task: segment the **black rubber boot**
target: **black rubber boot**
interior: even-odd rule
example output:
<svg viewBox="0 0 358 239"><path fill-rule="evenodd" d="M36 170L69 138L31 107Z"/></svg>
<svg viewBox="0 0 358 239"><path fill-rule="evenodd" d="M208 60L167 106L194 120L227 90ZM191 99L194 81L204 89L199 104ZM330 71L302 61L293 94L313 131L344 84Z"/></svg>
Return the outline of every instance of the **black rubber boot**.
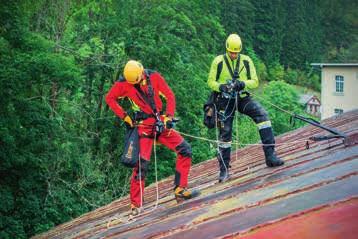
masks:
<svg viewBox="0 0 358 239"><path fill-rule="evenodd" d="M220 166L219 181L219 183L227 181L230 177L229 170L230 166Z"/></svg>
<svg viewBox="0 0 358 239"><path fill-rule="evenodd" d="M269 167L273 167L280 166L284 164L284 161L277 157L275 153L274 146L275 148L275 142L273 132L271 127L267 127L269 128L260 129L259 131L262 143L265 144L269 144L263 146L263 150L265 155L265 161L267 166Z"/></svg>
<svg viewBox="0 0 358 239"><path fill-rule="evenodd" d="M229 176L230 160L231 148L219 148L220 152L217 157L219 162L219 170L220 168L219 176L218 181L219 179L219 183L224 182L229 179L230 175Z"/></svg>
<svg viewBox="0 0 358 239"><path fill-rule="evenodd" d="M274 146L267 146L269 147L264 147L265 159L266 165L269 167L273 167L280 166L284 164L284 161L279 158L275 155L274 148Z"/></svg>

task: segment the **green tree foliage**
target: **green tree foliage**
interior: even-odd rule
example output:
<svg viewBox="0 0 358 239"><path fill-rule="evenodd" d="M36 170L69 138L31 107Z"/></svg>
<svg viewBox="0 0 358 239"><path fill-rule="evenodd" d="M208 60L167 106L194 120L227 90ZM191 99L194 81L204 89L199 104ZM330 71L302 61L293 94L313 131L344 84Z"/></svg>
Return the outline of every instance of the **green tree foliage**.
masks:
<svg viewBox="0 0 358 239"><path fill-rule="evenodd" d="M298 102L299 98L298 94L294 87L288 84L283 81L271 81L263 91L262 96L258 96L258 100L263 104L264 108L268 110L271 121L276 135L278 135L296 128L302 127L303 123L298 121L293 127L290 123L290 114L282 112L280 109L284 109L286 111L302 115L304 113L302 107ZM280 107L278 108L274 106Z"/></svg>
<svg viewBox="0 0 358 239"><path fill-rule="evenodd" d="M271 66L276 64L279 60L280 55L282 46L283 30L284 16L283 1L279 0L271 1L258 0L260 1L253 1L255 8L255 24L254 31L255 29L254 40L254 49L263 60L267 66Z"/></svg>
<svg viewBox="0 0 358 239"><path fill-rule="evenodd" d="M273 80L280 81L278 80L283 80L285 72L284 71L283 66L276 62L276 63L271 66L268 71L268 79L269 81Z"/></svg>
<svg viewBox="0 0 358 239"><path fill-rule="evenodd" d="M6 39L2 38L2 52L7 57L2 57L1 78L1 94L4 98L1 102L1 156L0 167L2 176L1 184L6 186L6 193L0 196L11 197L7 207L2 209L1 225L9 238L14 238L18 235L30 235L48 228L70 218L63 215L50 215L49 210L54 210L54 204L48 201L56 200L56 196L52 194L53 179L62 172L67 176L73 170L79 169L73 165L68 165L73 159L81 157L75 149L74 142L69 143L69 137L76 135L74 131L67 131L69 127L75 127L64 122L62 111L62 105L59 104L60 98L56 97L60 90L67 98L71 96L72 83L75 78L80 78L79 70L74 64L73 59L53 53L52 45L40 36L25 32L22 41L18 46L11 45ZM72 216L83 212L87 209L83 206L77 207L73 203ZM43 217L52 217L52 221L44 225ZM67 164L69 168L63 168L61 162ZM72 172L70 176L76 178L76 172ZM61 207L61 201L66 197L62 197L57 205ZM61 212L64 208L58 208L57 212ZM66 195L68 201L71 195ZM46 208L50 204L50 208Z"/></svg>
<svg viewBox="0 0 358 239"><path fill-rule="evenodd" d="M221 12L221 21L224 27L228 34L231 33L235 33L239 34L242 39L243 43L247 46L253 46L253 42L255 21L255 9L251 1L247 0L242 1L236 0L222 0L218 7L222 9ZM221 41L224 42L225 38Z"/></svg>
<svg viewBox="0 0 358 239"><path fill-rule="evenodd" d="M178 131L211 139L216 139L215 131L206 129L202 123L202 106L210 92L206 83L210 64L216 54L222 54L225 50L224 43L228 33L238 32L243 39L243 52L253 58L260 80L272 81L259 95L263 97L259 99L269 112L277 135L293 129L288 122L288 116L271 107L268 101L288 110L300 113L295 90L284 82L307 86L316 90L320 88L318 76L308 71L308 63L320 60L323 55L328 60L355 60L357 54L355 1L285 1L277 0L269 3L265 1L208 0L200 1L178 0L86 1L25 0L1 3L0 11L0 201L0 238L25 238L44 231L127 194L131 171L120 165L119 158L122 152L125 129L122 123L104 103L105 94L118 78L127 59L141 60L145 67L159 71L165 78L175 93L177 102ZM249 117L239 116L234 128L234 139L241 144L256 143L259 139L255 125ZM174 174L175 154L159 145L156 149L158 179ZM186 137L193 149L193 162L197 163L216 156L216 144ZM155 166L153 157L147 184L155 181ZM128 104L124 99L121 103L127 108Z"/></svg>
<svg viewBox="0 0 358 239"><path fill-rule="evenodd" d="M354 63L358 62L358 43L357 41L353 43L351 43L353 44L346 49L342 49L339 55L337 56L338 62L341 62Z"/></svg>
<svg viewBox="0 0 358 239"><path fill-rule="evenodd" d="M306 37L306 34L309 29L308 25L306 20L305 11L309 6L308 2L304 1L298 1L290 0L286 2L286 6L287 12L285 30L285 36L283 42L284 47L281 53L281 60L285 67L298 68L302 68L302 65L305 65L307 61L307 52L310 43Z"/></svg>
<svg viewBox="0 0 358 239"><path fill-rule="evenodd" d="M353 0L340 1L334 0L329 0L325 1L318 1L322 9L322 21L324 37L322 40L324 42L325 52L325 60L330 61L336 62L342 60L347 60L351 62L356 62L357 51L356 47L352 49L352 46L357 43L358 33L358 13L356 10L358 6L357 1ZM348 54L353 53L349 59L343 57L343 59L339 56Z"/></svg>

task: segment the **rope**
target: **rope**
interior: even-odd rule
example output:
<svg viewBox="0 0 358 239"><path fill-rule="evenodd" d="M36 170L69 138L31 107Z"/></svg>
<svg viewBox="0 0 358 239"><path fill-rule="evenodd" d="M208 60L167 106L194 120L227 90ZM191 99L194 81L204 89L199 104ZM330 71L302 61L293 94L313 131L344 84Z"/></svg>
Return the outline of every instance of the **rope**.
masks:
<svg viewBox="0 0 358 239"><path fill-rule="evenodd" d="M147 212L151 212L155 210L156 209L157 209L159 202L159 186L158 179L157 164L157 160L156 145L157 147L156 141L157 137L157 133L155 131L154 138L154 154L155 168L155 172L156 188L156 202L153 208L147 211Z"/></svg>
<svg viewBox="0 0 358 239"><path fill-rule="evenodd" d="M236 130L235 130L237 142L239 142L239 136L238 123L239 125L238 118L238 114L236 114L235 120L235 124ZM237 96L235 102L236 107L236 111L238 108L238 98ZM235 157L236 162L238 159L238 155L236 152Z"/></svg>
<svg viewBox="0 0 358 239"><path fill-rule="evenodd" d="M143 200L142 185L141 168L141 158L139 154L139 160L138 158L139 164L138 163L139 178L140 194L140 205L139 209L138 216L140 215L143 207Z"/></svg>
<svg viewBox="0 0 358 239"><path fill-rule="evenodd" d="M220 143L217 143L217 146L218 158L221 162L225 169L225 173L226 175L228 174L228 170L226 165L225 164L224 160L222 156L222 154L220 150L220 146L219 148ZM219 128L215 130L216 132L216 141L219 142L220 142L219 139L219 131L220 129ZM217 115L218 115L217 113L215 114L216 120L216 124L218 121ZM216 112L218 112L216 106L216 104L214 104L215 109L215 113ZM224 112L224 116L226 111L226 109Z"/></svg>
<svg viewBox="0 0 358 239"><path fill-rule="evenodd" d="M295 114L278 106L274 104L262 97L257 95L250 92L250 94L254 96L263 101L264 101L275 108L279 110L292 116L296 115Z"/></svg>
<svg viewBox="0 0 358 239"><path fill-rule="evenodd" d="M159 200L159 185L158 180L157 163L156 142L157 138L157 134L155 131L154 136L154 152L155 170L156 188L156 202L153 208L145 212L151 212L158 208ZM143 198L142 189L144 186L142 188L142 180L139 181L140 189L140 195L141 201L138 215L134 216L136 217L140 216L142 211L144 212L143 203ZM141 160L139 157L139 177L141 180Z"/></svg>
<svg viewBox="0 0 358 239"><path fill-rule="evenodd" d="M220 150L220 143L229 143L227 142L219 141L219 130L221 129L216 129L216 138L217 146L218 158L224 166L225 170L225 174L228 175L228 169L223 158L222 154ZM224 116L221 122L223 122L230 118L234 113L235 115L235 111L237 107L237 102L238 102L237 98L238 98L236 93L235 98L235 106L232 110L228 116L226 116L226 112L231 101L232 97L229 98L224 110ZM216 107L216 104L214 104L215 109L215 113L216 112L219 112ZM217 116L218 114L216 113L215 118L216 116L216 122L219 122ZM236 161L238 157L238 156L236 153ZM238 124L237 117L236 119L236 123ZM238 131L238 127L235 129ZM238 133L237 132L237 135L238 137Z"/></svg>
<svg viewBox="0 0 358 239"><path fill-rule="evenodd" d="M179 133L190 138L213 143L217 144L218 157L221 161L225 168L226 174L227 174L228 169L224 162L221 152L219 148L220 144L229 143L219 140L219 133L220 127L216 131L216 140L212 140L207 138L193 135L176 130ZM157 166L156 141L157 135L155 132L154 143L154 152L155 168L156 190L156 202L153 208L147 211L147 213L156 210L159 204L159 190L158 177ZM263 143L249 144L239 143L239 140L230 142L232 144L239 146L267 146L284 145L288 145L300 143L306 143L313 140L308 139L304 140L297 140L290 142L270 144L261 144ZM228 102L225 107L223 118L221 121L223 122L233 115L238 106L238 98L239 97L235 96L235 106L230 114L226 115L226 111L232 98L229 98ZM282 108L278 106L255 94L251 93L254 96L262 100L267 102L268 104L281 111L292 116L295 114ZM133 223L136 219L135 218L142 214L143 209L143 205L142 184L140 179L140 189L141 205L139 209L139 214L126 223L127 224ZM238 120L237 116L235 120L236 122L236 137L238 138L239 133L238 132ZM119 219L116 217L112 217L107 224L108 229L113 218ZM138 127L146 127L145 123L140 125L135 125ZM218 114L215 114L216 122L218 122ZM140 169L141 165L140 158L139 161L139 169ZM141 179L141 169L139 172L139 176ZM217 112L216 104L214 104L215 110ZM236 153L236 160L238 159L238 155Z"/></svg>
<svg viewBox="0 0 358 239"><path fill-rule="evenodd" d="M124 220L124 215L122 218L118 218L116 215L110 218L107 223L107 229L109 229L110 225L113 220L120 219L121 222L125 221L127 222L123 225L130 224L134 222L135 222L137 217L143 214L142 211L144 212L143 201L141 173L141 160L139 155L139 166L138 164L139 170L139 175L140 181L139 179L140 193L140 206L139 210L138 215L131 217L131 214L127 220ZM156 190L156 202L154 206L154 207L149 210L145 211L147 213L151 212L157 209L159 204L159 186L158 179L157 160L157 155L156 148L157 146L156 141L157 137L157 133L155 131L154 138L154 154L155 170Z"/></svg>
<svg viewBox="0 0 358 239"><path fill-rule="evenodd" d="M297 140L290 142L281 143L269 144L255 143L257 144L247 144L241 143L234 141L230 143L232 144L242 146L265 146L284 145L288 145L295 144L301 142L313 141L309 139L305 140ZM193 135L176 130L179 133L183 135L191 138L196 139L213 143L217 144L224 143L229 143L218 140L213 140L203 137Z"/></svg>
<svg viewBox="0 0 358 239"><path fill-rule="evenodd" d="M282 143L268 144L257 143L255 144L249 144L239 143L238 141L234 142L234 141L230 143L232 144L242 146L267 146L284 145L288 145L305 142L306 143L313 140L307 139L303 139L301 140L297 140L289 142ZM177 130L178 132L179 133L188 137L195 139L209 142L217 144L226 143L228 142L226 142L220 141L218 136L217 134L216 140L212 140L207 138L202 137L193 135L187 133L181 132ZM252 95L266 102L270 105L285 113L290 114L288 115L294 116L295 114L276 105L272 103L265 99L264 98L252 93L249 93ZM238 138L238 121L236 121L236 132ZM225 120L231 116L235 109L235 106L234 109L228 116L223 119ZM238 103L237 97L238 98L237 95L235 98L236 108ZM225 110L225 112L227 108L231 98L230 98L227 105L226 104ZM215 104L214 103L215 110L218 112ZM218 122L218 119L216 115L216 122Z"/></svg>

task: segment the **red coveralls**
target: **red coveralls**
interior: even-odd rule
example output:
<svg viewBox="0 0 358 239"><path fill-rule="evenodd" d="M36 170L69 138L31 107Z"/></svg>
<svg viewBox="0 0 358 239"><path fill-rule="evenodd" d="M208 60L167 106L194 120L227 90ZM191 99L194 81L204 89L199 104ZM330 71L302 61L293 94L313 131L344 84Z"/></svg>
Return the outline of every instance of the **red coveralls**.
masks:
<svg viewBox="0 0 358 239"><path fill-rule="evenodd" d="M154 138L153 126L155 122L154 116L140 122L138 126L140 150L141 169L139 169L139 162L133 170L130 188L130 197L131 203L137 207L142 206L143 201L140 195L144 196L145 179L145 174L148 168L148 164L150 159ZM166 129L159 135L157 135L157 141L172 150L176 152L177 156L175 177L174 182L175 186L187 187L188 181L188 176L191 164L191 147L182 137L178 132L173 129ZM117 103L117 99L128 97L146 114L153 115L153 111L148 102L145 100L134 86L125 81L118 81L113 86L108 93L106 97L106 102L119 118L123 119L127 114L121 106ZM175 108L176 107L174 94L167 84L162 76L159 73L155 72L149 75L154 93L154 102L158 113L161 112L163 104L160 98L160 95L165 97L167 102L166 113L167 116L174 116ZM140 87L145 94L148 95L148 87L146 79L148 75L144 74L144 80L140 83ZM139 177L139 170L141 170L141 180ZM140 188L142 188L142 192L140 192Z"/></svg>

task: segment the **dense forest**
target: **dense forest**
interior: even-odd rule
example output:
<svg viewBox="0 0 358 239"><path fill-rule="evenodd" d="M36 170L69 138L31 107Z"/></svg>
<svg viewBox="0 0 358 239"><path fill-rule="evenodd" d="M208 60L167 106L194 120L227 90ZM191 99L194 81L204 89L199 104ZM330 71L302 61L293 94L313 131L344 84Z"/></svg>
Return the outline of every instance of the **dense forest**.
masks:
<svg viewBox="0 0 358 239"><path fill-rule="evenodd" d="M208 130L202 123L202 108L210 91L206 83L210 64L214 57L225 52L224 43L229 33L239 33L243 42L243 53L251 56L256 66L260 80L266 85L255 92L270 114L276 135L295 129L289 123L289 117L271 107L268 101L288 110L302 113L302 108L298 103L298 93L293 85L300 85L316 91L320 90L319 72L310 67L311 62L358 62L358 30L357 1L353 0L202 0L198 1L188 0L62 0L24 0L20 1L1 1L0 16L0 238L27 238L110 202L128 193L130 170L118 163L123 147L124 125L105 104L104 97L111 86L121 73L127 59L140 60L146 68L157 70L164 76L176 95L177 103L178 130L189 134L213 139L216 131ZM233 137L240 142L246 144L258 142L259 138L254 124L247 117L239 116L237 120L239 134ZM214 157L216 145L187 137L193 148L193 164ZM159 179L174 174L175 155L166 149L158 147L158 161ZM155 181L152 164L148 183Z"/></svg>

